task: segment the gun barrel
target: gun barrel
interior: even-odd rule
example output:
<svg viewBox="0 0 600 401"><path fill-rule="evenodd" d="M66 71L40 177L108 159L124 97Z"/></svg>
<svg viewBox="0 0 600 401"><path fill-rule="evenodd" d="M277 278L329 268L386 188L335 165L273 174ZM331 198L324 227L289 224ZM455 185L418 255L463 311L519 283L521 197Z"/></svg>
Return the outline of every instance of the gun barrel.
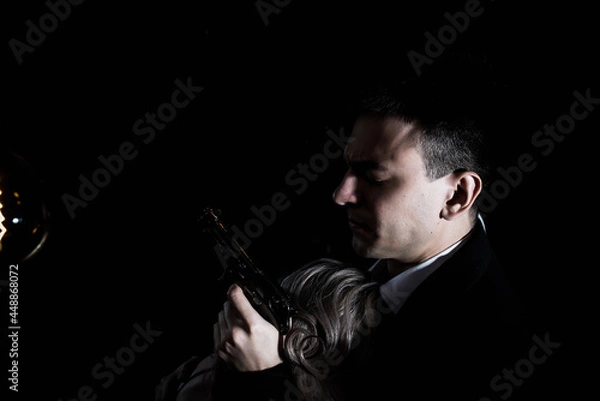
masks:
<svg viewBox="0 0 600 401"><path fill-rule="evenodd" d="M262 270L256 265L243 248L235 239L229 227L220 220L221 210L207 207L200 219L205 231L209 233L216 245L215 251L221 254L221 260L227 260L223 265L224 272L220 280L227 280L240 286L259 313L277 327L282 334L286 334L290 327L292 316L295 311L285 291Z"/></svg>

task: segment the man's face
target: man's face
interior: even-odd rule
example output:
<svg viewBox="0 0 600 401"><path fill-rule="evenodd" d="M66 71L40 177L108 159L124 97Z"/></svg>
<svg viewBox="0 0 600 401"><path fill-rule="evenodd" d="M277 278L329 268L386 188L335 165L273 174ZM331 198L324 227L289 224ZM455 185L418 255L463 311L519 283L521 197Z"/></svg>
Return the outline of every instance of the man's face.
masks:
<svg viewBox="0 0 600 401"><path fill-rule="evenodd" d="M426 177L424 162L416 146L417 126L394 118L381 118L362 116L356 121L345 151L345 156L349 169L336 190L333 197L335 202L346 207L350 226L353 235L352 246L359 255L370 258L391 258L403 263L417 263L442 250L438 238L438 225L442 223L441 211L449 195L449 186L446 178L432 180Z"/></svg>

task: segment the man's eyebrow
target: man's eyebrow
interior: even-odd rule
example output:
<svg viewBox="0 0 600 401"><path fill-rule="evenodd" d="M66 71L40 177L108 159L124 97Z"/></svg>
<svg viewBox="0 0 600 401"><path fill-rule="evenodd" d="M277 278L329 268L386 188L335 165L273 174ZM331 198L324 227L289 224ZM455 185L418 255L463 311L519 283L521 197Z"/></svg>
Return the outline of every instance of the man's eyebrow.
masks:
<svg viewBox="0 0 600 401"><path fill-rule="evenodd" d="M347 160L347 163L353 170L360 171L381 170L379 171L388 170L382 164L376 161L372 160Z"/></svg>

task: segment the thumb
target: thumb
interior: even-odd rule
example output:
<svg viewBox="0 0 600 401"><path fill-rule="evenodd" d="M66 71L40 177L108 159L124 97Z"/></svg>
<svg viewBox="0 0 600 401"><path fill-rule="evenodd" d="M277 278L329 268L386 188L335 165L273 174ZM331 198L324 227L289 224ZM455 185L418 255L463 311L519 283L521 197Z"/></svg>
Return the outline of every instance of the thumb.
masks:
<svg viewBox="0 0 600 401"><path fill-rule="evenodd" d="M228 297L232 304L239 314L239 316L244 323L249 327L251 327L256 324L260 322L265 320L258 312L250 302L243 291L241 287L237 284L233 284L230 288L228 292Z"/></svg>

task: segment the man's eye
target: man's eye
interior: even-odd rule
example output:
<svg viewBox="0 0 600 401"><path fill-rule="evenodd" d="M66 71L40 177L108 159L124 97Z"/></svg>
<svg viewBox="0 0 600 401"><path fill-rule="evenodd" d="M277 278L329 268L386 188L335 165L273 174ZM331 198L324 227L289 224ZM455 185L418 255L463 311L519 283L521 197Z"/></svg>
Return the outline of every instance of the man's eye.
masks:
<svg viewBox="0 0 600 401"><path fill-rule="evenodd" d="M365 180L369 183L375 185L380 185L384 183L385 181L386 180L382 178L369 173L365 173L367 174L364 174Z"/></svg>

